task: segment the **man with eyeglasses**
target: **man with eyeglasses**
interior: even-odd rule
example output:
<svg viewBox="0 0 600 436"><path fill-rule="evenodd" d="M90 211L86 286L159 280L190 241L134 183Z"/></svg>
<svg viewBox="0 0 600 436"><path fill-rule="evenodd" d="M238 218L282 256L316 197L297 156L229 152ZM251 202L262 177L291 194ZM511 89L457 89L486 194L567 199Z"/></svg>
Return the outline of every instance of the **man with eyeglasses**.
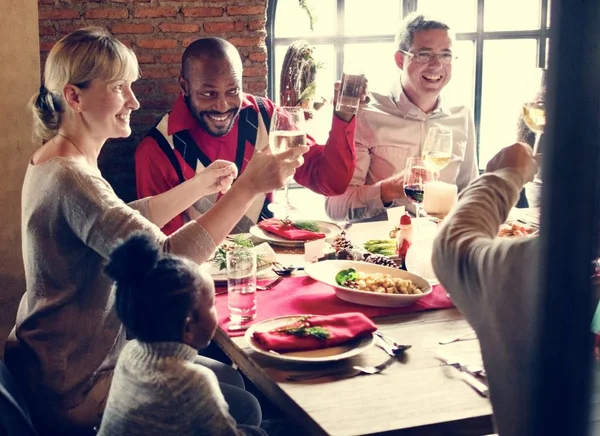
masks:
<svg viewBox="0 0 600 436"><path fill-rule="evenodd" d="M475 151L475 130L472 112L467 106L450 105L439 95L451 78L452 64L455 57L452 52L453 36L447 24L413 12L402 21L396 41L395 63L401 71L399 79L392 89L382 93L372 92L370 103L359 110L355 137L356 151L356 166L351 183L344 194L326 198L326 211L333 220L360 220L374 217L384 219L385 208L409 204L403 190L403 173L407 158L421 156L422 147L429 128L435 126L451 130L453 134L452 157L450 163L441 171L439 180L457 185L460 192L478 175Z"/></svg>

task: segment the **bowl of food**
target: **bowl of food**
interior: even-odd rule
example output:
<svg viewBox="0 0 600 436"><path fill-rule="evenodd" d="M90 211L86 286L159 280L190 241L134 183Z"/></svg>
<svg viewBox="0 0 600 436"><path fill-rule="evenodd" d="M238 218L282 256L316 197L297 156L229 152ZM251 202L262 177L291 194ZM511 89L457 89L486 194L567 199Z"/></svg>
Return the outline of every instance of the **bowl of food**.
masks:
<svg viewBox="0 0 600 436"><path fill-rule="evenodd" d="M513 237L534 236L538 234L539 230L537 227L517 221L508 221L503 224L499 227L498 237Z"/></svg>
<svg viewBox="0 0 600 436"><path fill-rule="evenodd" d="M305 267L305 272L309 277L335 287L336 297L349 302L364 305L382 307L399 307L411 305L432 292L432 287L428 281L417 275L400 269L359 261L337 260L327 260L325 261L311 264Z"/></svg>

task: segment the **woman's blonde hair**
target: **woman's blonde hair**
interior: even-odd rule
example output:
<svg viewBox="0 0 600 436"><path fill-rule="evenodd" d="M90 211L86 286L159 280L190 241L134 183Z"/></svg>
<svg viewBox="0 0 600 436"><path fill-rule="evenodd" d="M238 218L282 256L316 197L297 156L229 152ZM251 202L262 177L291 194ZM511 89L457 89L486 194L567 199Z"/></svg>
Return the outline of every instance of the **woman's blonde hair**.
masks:
<svg viewBox="0 0 600 436"><path fill-rule="evenodd" d="M40 91L31 99L31 106L34 117L34 132L36 136L44 140L48 140L56 134L61 124L64 111L63 89L65 85L70 84L86 89L95 78L108 82L119 80L136 80L139 76L139 66L135 55L132 50L119 41L106 29L99 27L88 27L73 32L65 36L56 43L51 50L45 64L44 73L44 84L40 87Z"/></svg>

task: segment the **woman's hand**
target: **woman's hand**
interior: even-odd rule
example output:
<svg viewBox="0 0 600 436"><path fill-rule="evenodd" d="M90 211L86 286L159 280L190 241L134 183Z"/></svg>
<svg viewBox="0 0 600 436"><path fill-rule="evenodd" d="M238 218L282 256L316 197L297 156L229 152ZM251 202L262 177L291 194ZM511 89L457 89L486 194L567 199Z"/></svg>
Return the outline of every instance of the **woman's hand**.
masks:
<svg viewBox="0 0 600 436"><path fill-rule="evenodd" d="M282 188L289 179L294 173L296 169L304 163L303 154L307 152L310 148L307 146L298 146L281 153L275 154L271 154L268 150L260 152L255 152L244 171L236 183L242 184L251 190L253 194L266 193Z"/></svg>
<svg viewBox="0 0 600 436"><path fill-rule="evenodd" d="M199 191L205 196L220 192L224 194L229 190L234 180L237 176L237 169L234 163L224 160L216 160L207 167L195 175L194 178L197 182L199 186Z"/></svg>

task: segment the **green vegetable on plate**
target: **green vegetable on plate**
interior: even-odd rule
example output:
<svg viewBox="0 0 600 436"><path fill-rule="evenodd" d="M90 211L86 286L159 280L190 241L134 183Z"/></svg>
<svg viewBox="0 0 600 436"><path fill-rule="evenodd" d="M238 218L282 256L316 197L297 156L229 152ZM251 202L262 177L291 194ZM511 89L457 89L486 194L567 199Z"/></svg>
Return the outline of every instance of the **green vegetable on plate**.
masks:
<svg viewBox="0 0 600 436"><path fill-rule="evenodd" d="M353 268L349 268L341 271L337 273L335 279L337 284L341 285L342 286L346 286L351 282L357 280L358 276L358 275L357 271Z"/></svg>

